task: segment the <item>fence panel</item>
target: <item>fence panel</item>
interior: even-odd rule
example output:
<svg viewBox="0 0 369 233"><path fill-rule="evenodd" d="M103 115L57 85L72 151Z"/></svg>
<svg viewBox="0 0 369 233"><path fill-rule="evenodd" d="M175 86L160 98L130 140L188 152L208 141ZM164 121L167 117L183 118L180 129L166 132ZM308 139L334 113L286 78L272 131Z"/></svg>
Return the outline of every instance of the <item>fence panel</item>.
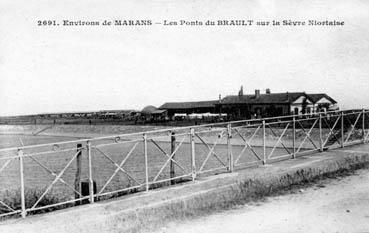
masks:
<svg viewBox="0 0 369 233"><path fill-rule="evenodd" d="M363 136L362 124L363 120L363 113L362 111L360 112L354 112L342 113L343 120L342 125L342 130L343 140L344 146L349 145L350 145L362 142Z"/></svg>
<svg viewBox="0 0 369 233"><path fill-rule="evenodd" d="M302 155L308 153L314 152L320 150L321 146L320 130L320 126L319 122L320 120L319 116L315 115L307 118L303 117L297 117L295 120L295 152L296 156Z"/></svg>
<svg viewBox="0 0 369 233"><path fill-rule="evenodd" d="M205 127L197 128L194 134L196 160L197 168L197 174L201 174L205 173L209 174L213 174L227 171L229 168L227 139L227 124L222 124L215 127Z"/></svg>
<svg viewBox="0 0 369 233"><path fill-rule="evenodd" d="M309 153L342 147L357 143L367 142L369 138L369 112L365 110L326 113L319 113L308 116L290 116L210 124L198 126L167 129L78 140L47 143L48 138L35 136L39 141L47 144L24 146L22 138L14 144L19 147L0 149L0 218L19 214L23 215L36 213L83 204L156 188L181 182L193 180L200 175L204 176L226 172L232 172L234 168L242 168L286 159ZM32 138L32 142L38 141Z"/></svg>
<svg viewBox="0 0 369 233"><path fill-rule="evenodd" d="M236 123L232 124L232 140L231 138L232 146L232 151L234 159L234 167L243 167L252 166L258 164L262 164L263 160L263 146L262 123L261 121L257 122L256 121L249 124L248 122L240 123Z"/></svg>
<svg viewBox="0 0 369 233"><path fill-rule="evenodd" d="M266 143L265 150L266 158L267 162L270 161L292 158L294 152L293 145L293 122L288 119L284 119L276 122L270 122L266 123L265 132L266 136L265 137L265 145Z"/></svg>
<svg viewBox="0 0 369 233"><path fill-rule="evenodd" d="M121 140L123 139L110 138L110 140L108 139L91 142L91 177L96 186L96 199L99 200L120 196L139 191L143 189L145 181L145 175L144 160L143 139L129 139ZM88 170L87 161L85 161L85 169ZM84 180L88 180L86 176Z"/></svg>
<svg viewBox="0 0 369 233"><path fill-rule="evenodd" d="M148 179L150 188L156 188L167 184L171 184L185 180L190 180L192 175L191 170L190 138L189 132L176 132L176 133L168 131L168 135L155 135L149 134L147 139L148 161Z"/></svg>
<svg viewBox="0 0 369 233"><path fill-rule="evenodd" d="M321 115L321 119L322 145L323 149L330 149L337 148L343 145L343 140L341 130L342 114L323 114L325 115Z"/></svg>
<svg viewBox="0 0 369 233"><path fill-rule="evenodd" d="M4 217L11 216L16 214L21 213L21 193L20 170L20 165L18 153L18 150L14 149L13 150L5 151L0 154L0 184L1 182L0 191L0 219Z"/></svg>
<svg viewBox="0 0 369 233"><path fill-rule="evenodd" d="M68 143L50 145L24 149L23 168L24 166L24 178L25 206L27 213L31 214L61 208L75 205L86 198L81 193L80 180L87 176L82 166L84 164L83 159L85 156L85 143L68 142Z"/></svg>

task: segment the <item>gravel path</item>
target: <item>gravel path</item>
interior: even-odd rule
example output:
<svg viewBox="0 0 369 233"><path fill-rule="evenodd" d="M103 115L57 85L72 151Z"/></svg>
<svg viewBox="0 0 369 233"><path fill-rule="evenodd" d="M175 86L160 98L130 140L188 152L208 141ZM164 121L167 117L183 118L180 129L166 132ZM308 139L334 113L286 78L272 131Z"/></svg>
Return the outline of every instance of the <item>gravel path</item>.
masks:
<svg viewBox="0 0 369 233"><path fill-rule="evenodd" d="M290 194L268 198L265 202L248 204L237 209L226 211L208 216L181 222L173 222L162 228L156 232L174 233L175 232L198 233L205 232L209 233L238 232L333 232L369 232L369 170L360 170L354 175L342 178L325 180L309 188L297 190Z"/></svg>

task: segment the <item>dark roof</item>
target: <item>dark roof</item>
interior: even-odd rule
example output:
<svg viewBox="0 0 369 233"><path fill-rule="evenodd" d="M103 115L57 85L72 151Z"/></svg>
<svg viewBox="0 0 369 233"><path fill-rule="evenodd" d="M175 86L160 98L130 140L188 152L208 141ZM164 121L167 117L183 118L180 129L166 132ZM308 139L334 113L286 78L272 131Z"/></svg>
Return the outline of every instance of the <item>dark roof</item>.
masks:
<svg viewBox="0 0 369 233"><path fill-rule="evenodd" d="M285 93L278 93L264 94L260 94L260 98L256 98L254 94L250 95L242 95L244 96L233 95L227 96L221 100L221 104L244 103L256 104L273 103L291 103L298 99L299 97L304 96L310 99L308 95L306 93L302 92L287 92Z"/></svg>
<svg viewBox="0 0 369 233"><path fill-rule="evenodd" d="M168 102L159 107L159 109L184 109L199 108L214 107L216 103L220 102L218 100L214 100L212 101L205 101L187 102Z"/></svg>
<svg viewBox="0 0 369 233"><path fill-rule="evenodd" d="M325 98L332 102L334 104L338 103L332 98L326 94L324 93L320 93L318 94L309 94L309 96L312 100L314 104L315 103L319 101L320 99Z"/></svg>

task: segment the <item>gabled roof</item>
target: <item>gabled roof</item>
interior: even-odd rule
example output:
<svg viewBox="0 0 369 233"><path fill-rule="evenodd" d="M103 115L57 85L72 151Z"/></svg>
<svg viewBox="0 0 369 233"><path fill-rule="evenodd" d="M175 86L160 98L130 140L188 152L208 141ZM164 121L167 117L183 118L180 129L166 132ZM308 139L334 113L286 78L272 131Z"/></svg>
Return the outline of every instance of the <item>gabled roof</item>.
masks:
<svg viewBox="0 0 369 233"><path fill-rule="evenodd" d="M312 100L314 104L315 103L319 101L320 99L325 98L332 102L334 104L338 103L332 98L326 94L324 93L319 93L317 94L309 94L309 96Z"/></svg>
<svg viewBox="0 0 369 233"><path fill-rule="evenodd" d="M211 101L205 101L187 102L169 102L165 103L158 108L160 109L183 109L198 108L215 107L215 104L220 102L217 100L213 100Z"/></svg>
<svg viewBox="0 0 369 233"><path fill-rule="evenodd" d="M241 103L256 104L277 103L291 103L298 99L299 97L304 96L310 99L308 95L306 93L302 92L288 92L284 93L278 93L264 94L260 94L259 98L256 98L254 94L250 95L245 95L241 96L235 95L231 95L227 96L221 100L222 105L223 104L232 104Z"/></svg>

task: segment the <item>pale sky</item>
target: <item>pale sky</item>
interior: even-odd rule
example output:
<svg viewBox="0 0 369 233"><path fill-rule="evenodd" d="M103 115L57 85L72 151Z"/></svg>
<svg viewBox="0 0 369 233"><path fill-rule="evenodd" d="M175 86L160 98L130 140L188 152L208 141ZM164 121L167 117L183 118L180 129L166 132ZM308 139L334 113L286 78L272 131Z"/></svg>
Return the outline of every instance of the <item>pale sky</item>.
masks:
<svg viewBox="0 0 369 233"><path fill-rule="evenodd" d="M253 93L255 88L263 92L269 87L272 92L303 91L310 93L326 93L338 101L339 106L343 109L369 107L369 0L363 0L205 0L154 0L100 1L94 0L64 1L29 0L25 1L0 0L0 115L12 115L51 112L83 111L109 109L141 109L147 105L159 106L165 102L208 100L217 99L219 95L237 94L242 84L246 93ZM240 19L265 20L336 20L345 22L345 26L331 27L195 27L154 25L143 27L55 27L37 26L37 20L85 20L94 21L124 19L143 19L158 22L165 20L197 20Z"/></svg>

